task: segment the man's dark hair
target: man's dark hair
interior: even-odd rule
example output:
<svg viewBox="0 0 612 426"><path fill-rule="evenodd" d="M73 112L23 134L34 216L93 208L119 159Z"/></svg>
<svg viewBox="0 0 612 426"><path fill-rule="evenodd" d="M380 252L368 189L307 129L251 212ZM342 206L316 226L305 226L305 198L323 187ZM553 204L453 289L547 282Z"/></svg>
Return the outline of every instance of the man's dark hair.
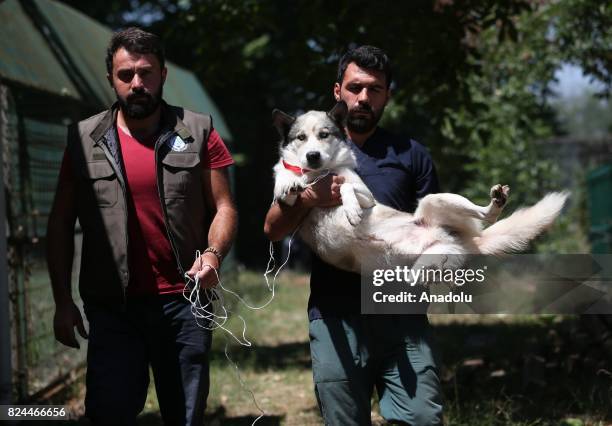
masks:
<svg viewBox="0 0 612 426"><path fill-rule="evenodd" d="M388 89L392 81L392 72L389 58L383 50L374 46L364 45L350 50L345 53L339 61L337 78L337 82L341 85L343 80L346 69L351 62L354 62L358 67L370 70L380 71L384 73L386 78L386 85Z"/></svg>
<svg viewBox="0 0 612 426"><path fill-rule="evenodd" d="M165 62L163 46L160 37L136 27L129 27L127 29L114 33L107 49L106 64L108 74L112 74L113 61L113 57L117 50L124 47L129 53L150 54L154 54L157 58L163 70Z"/></svg>

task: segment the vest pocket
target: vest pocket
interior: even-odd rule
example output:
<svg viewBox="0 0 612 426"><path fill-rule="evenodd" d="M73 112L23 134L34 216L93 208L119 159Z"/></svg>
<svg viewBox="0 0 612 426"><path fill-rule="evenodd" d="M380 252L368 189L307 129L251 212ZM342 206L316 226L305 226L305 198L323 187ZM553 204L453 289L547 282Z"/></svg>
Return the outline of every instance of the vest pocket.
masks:
<svg viewBox="0 0 612 426"><path fill-rule="evenodd" d="M118 191L117 187L118 185L117 179L113 167L105 160L100 161L87 162L87 177L90 179L97 202L100 207L112 207L117 203Z"/></svg>
<svg viewBox="0 0 612 426"><path fill-rule="evenodd" d="M163 169L163 176L164 194L165 198L186 198L195 194L192 192L200 189L201 171L197 166L201 163L198 153L194 152L188 152L178 153L170 152L162 159Z"/></svg>

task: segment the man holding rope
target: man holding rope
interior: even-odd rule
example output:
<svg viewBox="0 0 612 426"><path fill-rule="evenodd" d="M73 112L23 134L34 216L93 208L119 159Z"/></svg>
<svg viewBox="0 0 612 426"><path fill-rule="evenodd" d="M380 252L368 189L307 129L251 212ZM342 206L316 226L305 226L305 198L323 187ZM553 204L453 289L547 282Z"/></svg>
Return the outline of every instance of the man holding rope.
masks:
<svg viewBox="0 0 612 426"><path fill-rule="evenodd" d="M426 315L360 315L360 275L336 269L313 255L311 279L311 293L308 307L311 353L316 396L325 424L342 426L371 424L371 398L374 386L378 392L381 414L389 422L416 426L442 424L442 411L439 376L431 347L430 329ZM391 66L387 56L382 50L371 46L361 46L348 52L341 58L333 93L336 101L345 101L349 110L345 131L358 162L358 173L379 202L403 211L413 212L419 198L439 190L432 158L424 147L412 140L395 136L377 126L390 96ZM328 176L299 194L293 207L276 202L267 213L264 231L271 241L277 241L292 232L313 207L333 207L341 204L340 189L344 179L337 176Z"/></svg>
<svg viewBox="0 0 612 426"><path fill-rule="evenodd" d="M161 97L167 73L161 40L156 36L135 27L113 34L107 53L107 78L118 100L110 109L70 127L57 190L48 224L47 257L56 308L54 327L56 339L65 345L79 347L74 328L88 341L85 413L96 424L134 424L145 403L151 365L162 418L165 424L202 425L209 387L208 355L212 337L210 329L198 327L189 304L183 297L186 275L205 288L216 286L217 272L233 241L237 224L237 212L231 197L228 170L233 161L221 138L213 127L211 117L166 104ZM71 293L71 280L75 222L78 217L83 238L79 287L89 325L89 337ZM204 252L194 263L194 256L199 249Z"/></svg>

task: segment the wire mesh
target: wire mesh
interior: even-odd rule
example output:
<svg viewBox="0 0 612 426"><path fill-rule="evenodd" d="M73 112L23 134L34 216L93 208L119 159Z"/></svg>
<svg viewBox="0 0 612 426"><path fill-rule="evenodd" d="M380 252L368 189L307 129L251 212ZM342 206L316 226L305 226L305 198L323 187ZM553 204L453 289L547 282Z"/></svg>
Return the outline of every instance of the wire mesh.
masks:
<svg viewBox="0 0 612 426"><path fill-rule="evenodd" d="M66 141L66 127L61 115L48 114L31 106L40 105L49 108L48 103L28 97L27 107L14 100L20 97L19 89L14 89L16 96L8 96L8 102L3 103L1 136L3 141L4 182L6 198L6 211L9 273L10 323L14 390L14 401L24 401L85 363L86 345L82 345L80 350L70 349L55 341L53 333L53 317L55 309L45 259L45 238L48 215L50 211ZM76 285L78 277L77 268L80 261L80 235L76 234L73 276L73 294L77 295Z"/></svg>

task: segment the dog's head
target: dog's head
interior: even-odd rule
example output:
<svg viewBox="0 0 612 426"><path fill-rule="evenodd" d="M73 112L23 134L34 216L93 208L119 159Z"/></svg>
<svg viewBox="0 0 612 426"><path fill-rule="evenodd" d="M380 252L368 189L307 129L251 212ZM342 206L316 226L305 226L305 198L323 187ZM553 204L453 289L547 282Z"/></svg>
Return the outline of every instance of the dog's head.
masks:
<svg viewBox="0 0 612 426"><path fill-rule="evenodd" d="M284 159L288 154L296 164L295 165L303 169L316 170L329 168L333 167L336 154L344 145L344 126L348 110L347 105L343 102L339 102L329 112L317 111L310 111L295 118L279 110L273 110L273 122L281 138L281 155Z"/></svg>

